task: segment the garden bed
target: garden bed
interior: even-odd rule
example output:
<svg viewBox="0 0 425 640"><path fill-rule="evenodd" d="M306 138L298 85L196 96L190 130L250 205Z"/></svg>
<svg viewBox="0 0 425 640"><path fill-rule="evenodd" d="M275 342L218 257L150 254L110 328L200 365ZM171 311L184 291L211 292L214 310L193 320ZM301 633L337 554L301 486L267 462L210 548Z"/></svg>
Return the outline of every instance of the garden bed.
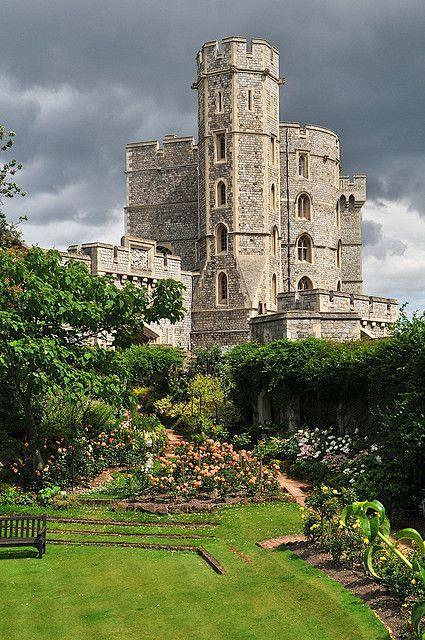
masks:
<svg viewBox="0 0 425 640"><path fill-rule="evenodd" d="M284 501L288 501L287 497L269 496L260 494L252 496L239 494L213 497L207 494L203 495L201 494L195 497L189 498L178 496L160 496L156 495L143 497L142 496L117 502L114 506L121 509L147 512L157 514L168 514L210 512L224 506L241 504L260 503L279 500Z"/></svg>
<svg viewBox="0 0 425 640"><path fill-rule="evenodd" d="M339 582L351 592L362 599L374 612L389 630L393 638L398 638L407 625L400 612L400 603L388 593L384 586L379 584L371 577L365 575L363 569L347 568L333 561L329 555L307 541L292 541L282 545L279 549L288 549L303 560L313 566L319 569L329 577Z"/></svg>

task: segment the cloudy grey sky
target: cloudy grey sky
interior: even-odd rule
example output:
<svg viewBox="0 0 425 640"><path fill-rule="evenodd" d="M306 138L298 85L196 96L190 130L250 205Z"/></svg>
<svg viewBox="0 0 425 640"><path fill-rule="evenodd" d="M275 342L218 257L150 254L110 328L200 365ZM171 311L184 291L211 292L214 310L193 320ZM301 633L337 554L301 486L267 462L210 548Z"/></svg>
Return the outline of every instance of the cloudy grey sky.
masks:
<svg viewBox="0 0 425 640"><path fill-rule="evenodd" d="M14 154L25 166L18 179L29 195L4 207L10 218L26 212L30 218L23 230L28 241L62 248L74 242L99 240L117 243L122 232L122 209L124 205L124 145L130 141L163 137L166 133L196 134L195 95L190 86L195 74L194 57L202 42L230 35L265 37L280 49L282 74L287 80L281 94L281 119L325 125L340 133L344 173L368 173L368 203L364 210L364 271L366 292L393 297L410 302L410 309L425 309L425 123L425 45L425 3L420 0L187 0L2 0L0 10L2 16L0 70L0 121L18 133Z"/></svg>

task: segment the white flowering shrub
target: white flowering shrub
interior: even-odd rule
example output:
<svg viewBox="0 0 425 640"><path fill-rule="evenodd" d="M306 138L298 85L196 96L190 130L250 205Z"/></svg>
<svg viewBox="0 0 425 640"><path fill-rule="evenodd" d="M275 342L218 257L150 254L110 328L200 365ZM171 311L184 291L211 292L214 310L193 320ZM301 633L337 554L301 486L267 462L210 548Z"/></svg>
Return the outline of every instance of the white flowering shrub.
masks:
<svg viewBox="0 0 425 640"><path fill-rule="evenodd" d="M367 436L361 436L357 430L352 434L337 435L332 429L313 429L303 428L282 441L282 446L284 465L289 472L296 476L317 484L325 482L335 485L346 486L355 485L363 474L371 467L375 468L382 463L378 445L369 442Z"/></svg>

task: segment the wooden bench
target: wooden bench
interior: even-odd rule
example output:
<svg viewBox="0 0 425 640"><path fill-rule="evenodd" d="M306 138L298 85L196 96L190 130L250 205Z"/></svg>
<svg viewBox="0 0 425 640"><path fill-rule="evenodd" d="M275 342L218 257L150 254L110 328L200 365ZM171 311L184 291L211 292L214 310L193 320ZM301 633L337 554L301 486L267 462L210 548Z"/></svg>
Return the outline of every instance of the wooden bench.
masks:
<svg viewBox="0 0 425 640"><path fill-rule="evenodd" d="M46 514L39 516L0 516L0 547L20 547L31 546L38 549L38 558L42 558L43 553L45 553L46 541Z"/></svg>

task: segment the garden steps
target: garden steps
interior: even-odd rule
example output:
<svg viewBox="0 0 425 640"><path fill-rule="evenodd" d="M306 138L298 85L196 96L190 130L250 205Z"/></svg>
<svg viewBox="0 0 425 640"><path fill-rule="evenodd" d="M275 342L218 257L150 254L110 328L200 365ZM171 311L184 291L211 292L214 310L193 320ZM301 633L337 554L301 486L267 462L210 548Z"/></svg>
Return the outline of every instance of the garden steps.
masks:
<svg viewBox="0 0 425 640"><path fill-rule="evenodd" d="M264 549L274 549L284 545L288 545L302 542L306 542L307 540L304 534L290 534L286 535L257 542L256 545Z"/></svg>
<svg viewBox="0 0 425 640"><path fill-rule="evenodd" d="M279 472L278 476L278 480L280 487L290 495L294 500L297 504L303 507L305 506L305 501L307 497L306 493L306 489L309 489L311 485L292 479L288 478L285 474Z"/></svg>
<svg viewBox="0 0 425 640"><path fill-rule="evenodd" d="M176 447L180 446L184 441L182 436L175 433L174 429L166 429L167 439L167 444L165 448L165 458L171 458L175 457L175 451Z"/></svg>

